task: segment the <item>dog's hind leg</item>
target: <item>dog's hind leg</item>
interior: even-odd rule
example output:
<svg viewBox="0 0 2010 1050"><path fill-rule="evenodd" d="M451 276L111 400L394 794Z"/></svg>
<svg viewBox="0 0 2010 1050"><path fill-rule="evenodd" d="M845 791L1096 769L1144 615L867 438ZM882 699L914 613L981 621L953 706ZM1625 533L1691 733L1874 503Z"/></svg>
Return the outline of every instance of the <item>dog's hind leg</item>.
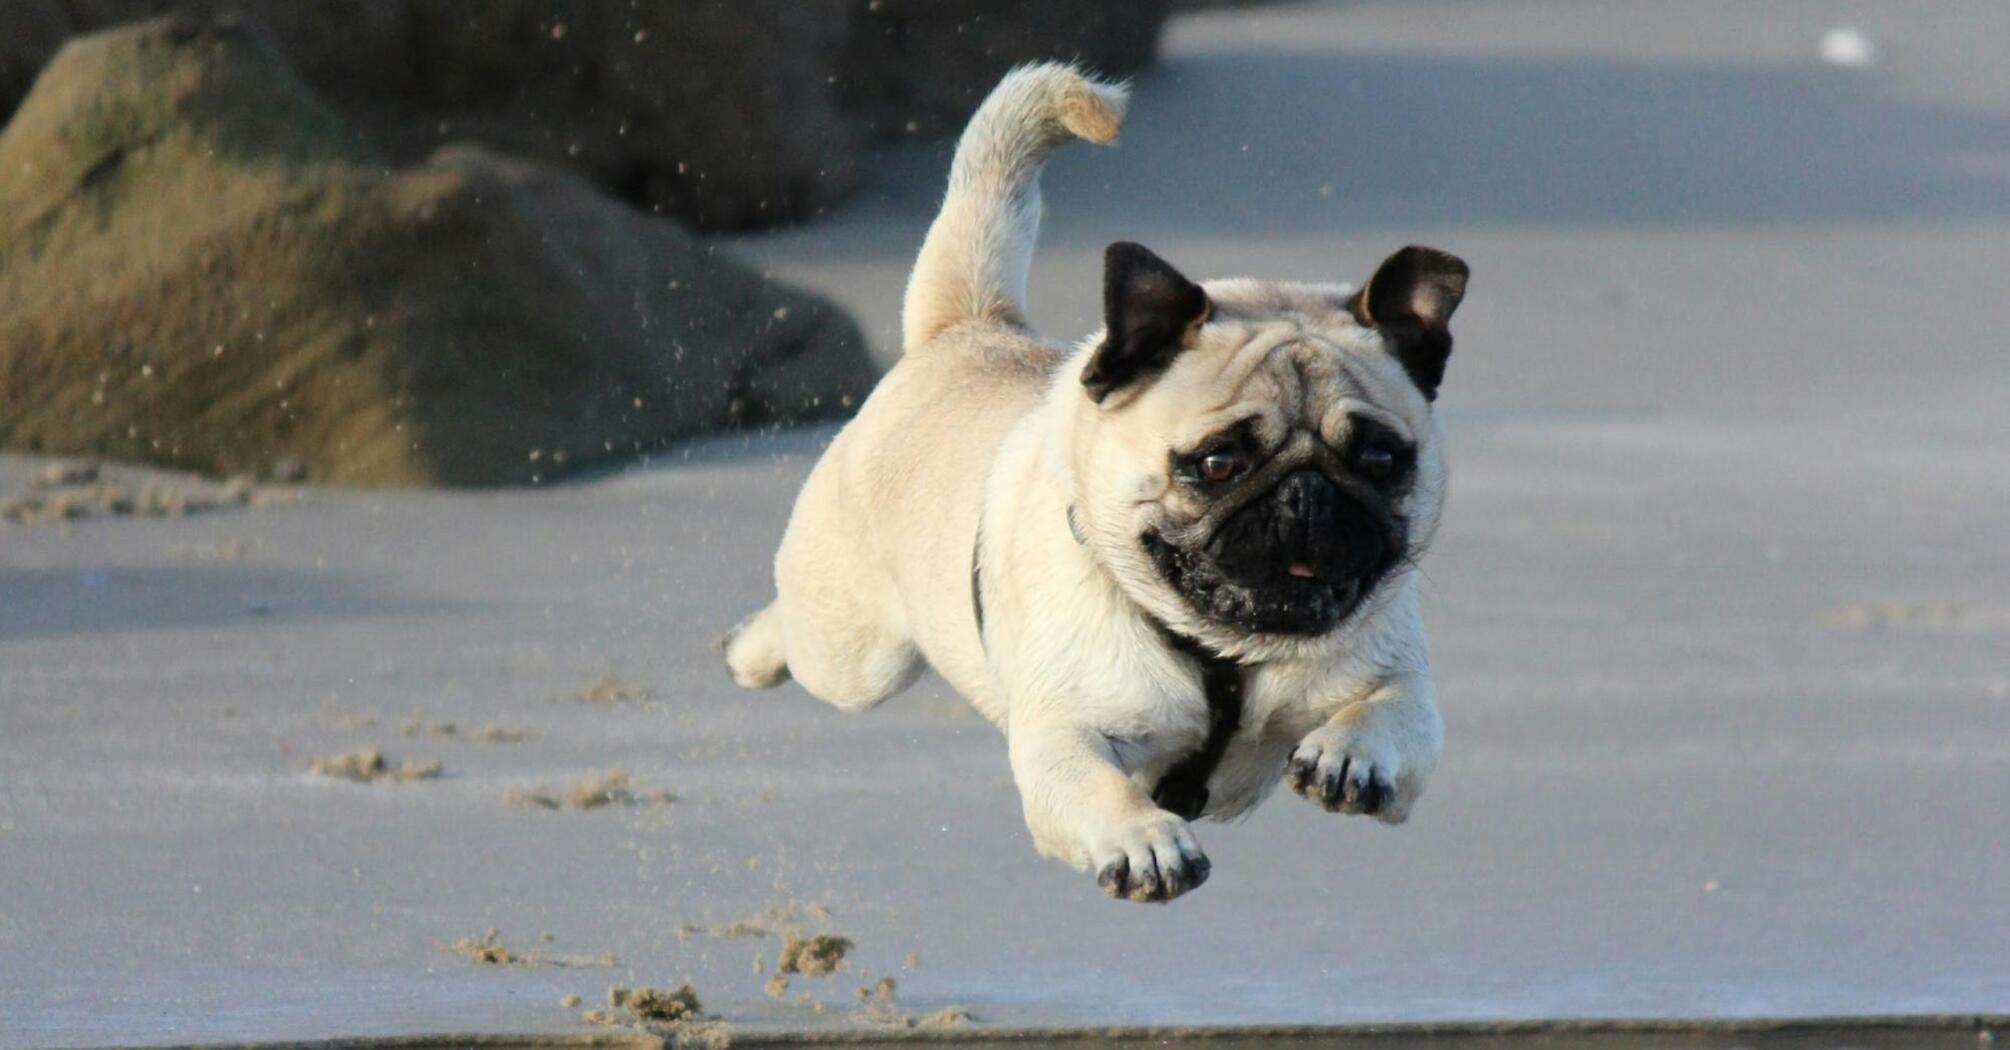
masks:
<svg viewBox="0 0 2010 1050"><path fill-rule="evenodd" d="M793 544L786 538L777 561L778 600L770 610L789 674L812 694L840 708L855 711L870 708L905 688L918 677L923 662L900 617L898 595L873 566L856 557L837 557L827 548Z"/></svg>
<svg viewBox="0 0 2010 1050"><path fill-rule="evenodd" d="M771 604L738 626L722 640L721 646L734 681L744 688L771 688L787 680L790 674L783 645L777 604Z"/></svg>
<svg viewBox="0 0 2010 1050"><path fill-rule="evenodd" d="M924 666L912 641L878 624L851 619L827 619L812 611L785 606L781 614L789 671L810 694L846 711L865 711L901 691L915 681Z"/></svg>
<svg viewBox="0 0 2010 1050"><path fill-rule="evenodd" d="M905 688L917 678L923 664L911 640L862 614L868 611L847 601L829 602L831 595L796 594L794 602L781 598L737 627L721 643L734 682L744 688L771 689L793 677L810 693L840 708L853 711L869 709Z"/></svg>
<svg viewBox="0 0 2010 1050"><path fill-rule="evenodd" d="M1021 327L1025 326L1025 286L1042 210L1037 177L1050 153L1075 137L1104 144L1115 139L1128 97L1126 87L1089 78L1070 65L1047 63L1018 67L1001 80L974 115L960 139L952 165L947 195L919 254L906 291L902 317L904 351L911 352L953 325L975 320Z"/></svg>

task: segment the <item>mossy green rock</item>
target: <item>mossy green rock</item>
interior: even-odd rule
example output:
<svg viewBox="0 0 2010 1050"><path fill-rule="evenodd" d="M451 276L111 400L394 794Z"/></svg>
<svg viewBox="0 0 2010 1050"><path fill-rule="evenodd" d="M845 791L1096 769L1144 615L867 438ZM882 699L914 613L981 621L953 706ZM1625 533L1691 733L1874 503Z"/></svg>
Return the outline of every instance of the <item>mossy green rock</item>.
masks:
<svg viewBox="0 0 2010 1050"><path fill-rule="evenodd" d="M448 146L420 166L395 171L304 88L260 36L227 23L166 19L72 40L51 63L0 138L0 444L11 449L132 459L220 474L260 473L279 461L303 464L313 481L374 485L480 485L524 482L727 426L842 415L868 392L876 374L855 325L822 299L765 280L672 224L633 213L574 176L472 147Z"/></svg>

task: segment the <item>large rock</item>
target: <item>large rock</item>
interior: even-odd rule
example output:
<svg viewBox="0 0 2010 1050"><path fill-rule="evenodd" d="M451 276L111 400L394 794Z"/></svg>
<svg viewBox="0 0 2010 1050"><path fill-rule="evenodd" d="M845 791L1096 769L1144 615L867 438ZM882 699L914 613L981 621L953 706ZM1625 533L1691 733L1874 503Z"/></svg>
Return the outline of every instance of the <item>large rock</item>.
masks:
<svg viewBox="0 0 2010 1050"><path fill-rule="evenodd" d="M32 65L69 31L95 30L167 12L204 20L224 13L263 27L318 95L399 162L417 162L446 142L470 140L580 170L623 198L713 229L758 226L814 214L853 190L862 135L858 121L838 110L835 91L849 0L673 0L645 5L576 0L24 0L22 41L0 44L0 114L9 106L8 69Z"/></svg>
<svg viewBox="0 0 2010 1050"><path fill-rule="evenodd" d="M605 188L639 205L712 229L762 226L814 215L855 189L862 137L856 121L839 110L834 90L845 29L844 0L705 0L619 5L596 0L412 0L410 68L389 82L372 82L360 57L348 54L350 77L318 76L334 103L398 156L422 156L444 138L471 138L585 171Z"/></svg>
<svg viewBox="0 0 2010 1050"><path fill-rule="evenodd" d="M398 162L418 162L446 141L471 140L572 167L625 199L711 229L762 226L817 215L855 188L861 152L873 136L952 130L1010 64L1044 58L1078 59L1109 74L1128 74L1150 61L1169 0L662 0L646 4L585 0L5 0L0 22L0 116L8 110L33 69L64 35L171 10L196 17L229 10L265 27L315 91Z"/></svg>
<svg viewBox="0 0 2010 1050"><path fill-rule="evenodd" d="M417 167L396 170L304 88L254 32L176 18L73 40L48 67L0 140L0 445L16 449L137 459L220 474L259 473L278 462L299 462L317 482L402 485L518 483L724 426L840 414L868 391L875 375L855 326L821 299L765 281L669 223L637 215L573 176L471 147L448 147Z"/></svg>

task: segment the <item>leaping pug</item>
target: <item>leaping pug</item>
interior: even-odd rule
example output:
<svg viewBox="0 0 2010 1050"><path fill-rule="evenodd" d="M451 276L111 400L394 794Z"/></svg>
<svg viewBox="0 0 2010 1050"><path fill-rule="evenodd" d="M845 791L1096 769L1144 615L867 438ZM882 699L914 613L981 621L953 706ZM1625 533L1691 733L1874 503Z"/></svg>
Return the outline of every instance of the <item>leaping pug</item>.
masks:
<svg viewBox="0 0 2010 1050"><path fill-rule="evenodd" d="M1442 736L1419 611L1416 562L1437 527L1447 478L1433 405L1453 343L1447 325L1465 290L1469 268L1453 255L1417 246L1396 251L1362 286L1232 279L1195 283L1138 243L1112 243L1104 256L1104 328L1072 348L1037 337L1026 322L1025 286L1042 207L1037 178L1048 155L1074 137L1105 144L1118 134L1128 93L1064 65L1046 64L1011 71L976 112L957 146L945 201L922 246L903 299L903 356L815 465L798 498L775 561L776 599L727 637L727 664L740 685L767 688L792 677L811 693L845 710L868 709L911 684L926 661L1004 733L1026 820L1038 851L1092 874L1113 897L1167 901L1203 884L1211 867L1189 822L1245 814L1281 780L1326 809L1403 822L1438 763Z"/></svg>

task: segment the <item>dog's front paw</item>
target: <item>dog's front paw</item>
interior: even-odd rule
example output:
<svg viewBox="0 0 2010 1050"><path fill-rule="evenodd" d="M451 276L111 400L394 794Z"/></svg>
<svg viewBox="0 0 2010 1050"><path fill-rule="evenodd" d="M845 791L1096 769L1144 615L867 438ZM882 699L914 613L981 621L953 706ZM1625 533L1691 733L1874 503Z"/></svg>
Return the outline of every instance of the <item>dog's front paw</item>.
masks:
<svg viewBox="0 0 2010 1050"><path fill-rule="evenodd" d="M1398 748L1346 728L1330 724L1311 732L1296 748L1287 766L1287 780L1295 792L1333 812L1372 815L1392 825L1404 821L1421 786L1416 770L1409 768Z"/></svg>
<svg viewBox="0 0 2010 1050"><path fill-rule="evenodd" d="M1211 865L1186 821L1163 811L1153 811L1095 838L1088 850L1090 869L1096 873L1097 882L1110 896L1140 902L1166 902L1198 887L1207 879Z"/></svg>

